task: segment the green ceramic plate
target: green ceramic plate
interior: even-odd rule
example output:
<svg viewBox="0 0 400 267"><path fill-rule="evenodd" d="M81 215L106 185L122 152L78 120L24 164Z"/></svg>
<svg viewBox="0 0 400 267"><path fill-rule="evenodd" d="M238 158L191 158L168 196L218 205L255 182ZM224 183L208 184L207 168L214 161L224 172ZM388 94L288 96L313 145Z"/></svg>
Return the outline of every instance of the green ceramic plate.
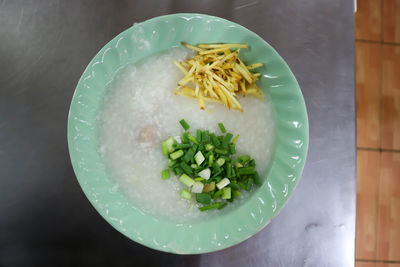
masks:
<svg viewBox="0 0 400 267"><path fill-rule="evenodd" d="M194 254L215 251L232 246L250 237L267 225L286 203L299 181L306 158L308 146L308 120L304 100L297 81L285 62L271 46L254 33L239 25L221 18L198 14L174 14L154 18L135 25L118 35L100 50L87 67L79 81L72 100L68 121L68 143L72 164L78 180L88 199L101 215L116 229L131 239L144 245L159 250L182 254ZM249 199L236 208L206 221L182 223L178 223L152 216L143 212L132 204L122 192L112 190L113 182L107 173L103 162L97 152L98 145L96 119L106 92L106 85L111 81L118 70L125 65L136 62L148 56L175 46L179 46L182 40L193 44L219 42L248 43L251 49L242 53L243 59L252 62L264 62L265 66L260 71L263 75L260 81L260 86L271 100L275 112L276 130L275 149L267 176L263 185L252 194Z"/></svg>

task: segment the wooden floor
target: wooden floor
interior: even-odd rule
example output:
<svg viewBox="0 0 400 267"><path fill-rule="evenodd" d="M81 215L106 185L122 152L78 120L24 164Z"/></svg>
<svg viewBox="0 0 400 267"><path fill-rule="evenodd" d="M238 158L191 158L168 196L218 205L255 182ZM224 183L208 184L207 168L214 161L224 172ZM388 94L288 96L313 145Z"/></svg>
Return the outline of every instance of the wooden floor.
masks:
<svg viewBox="0 0 400 267"><path fill-rule="evenodd" d="M357 155L358 159L357 168L357 221L356 244L356 267L400 267L400 0L357 0L358 10L355 17L356 29L356 77L357 99Z"/></svg>

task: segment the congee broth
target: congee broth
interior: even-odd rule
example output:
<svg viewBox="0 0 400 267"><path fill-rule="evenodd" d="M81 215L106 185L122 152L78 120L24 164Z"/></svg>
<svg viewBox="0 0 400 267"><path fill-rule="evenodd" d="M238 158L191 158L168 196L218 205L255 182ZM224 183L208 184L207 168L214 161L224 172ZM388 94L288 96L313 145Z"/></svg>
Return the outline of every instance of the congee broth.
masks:
<svg viewBox="0 0 400 267"><path fill-rule="evenodd" d="M238 154L248 154L257 161L256 169L261 177L265 176L271 155L274 138L274 124L271 106L268 99L262 100L252 97L244 97L239 99L244 111L228 110L225 106L215 103L208 103L205 110L200 109L197 100L175 95L173 92L183 75L174 64L174 60L181 61L188 57L192 56L192 52L186 48L172 48L166 52L148 57L135 65L130 65L119 71L109 88L104 100L103 107L98 117L99 122L99 152L117 188L125 193L136 207L146 213L169 218L175 221L189 220L199 217L210 216L217 213L213 211L207 213L199 211L197 201L183 201L179 193L184 187L172 173L170 179L162 180L160 175L168 162L161 150L161 142L171 136L180 136L183 130L178 122L184 117L193 129L205 129L215 132L219 132L218 123L222 122L228 131L240 135L236 142L236 150ZM243 194L231 205L238 205L247 198L247 194Z"/></svg>

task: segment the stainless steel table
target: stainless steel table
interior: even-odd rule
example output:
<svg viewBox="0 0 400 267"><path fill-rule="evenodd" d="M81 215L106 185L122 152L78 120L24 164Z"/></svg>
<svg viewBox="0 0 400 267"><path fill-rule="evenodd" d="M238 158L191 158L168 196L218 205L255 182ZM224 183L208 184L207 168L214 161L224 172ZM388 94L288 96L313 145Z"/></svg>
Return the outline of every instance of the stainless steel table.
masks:
<svg viewBox="0 0 400 267"><path fill-rule="evenodd" d="M90 265L129 266L354 266L356 176L355 172L355 105L353 0L336 0L232 1L228 0L166 1L88 1L1 0L0 6L0 266L86 266ZM117 232L100 217L84 196L72 171L67 148L66 127L68 109L75 86L87 63L106 42L134 23L159 15L179 12L206 13L226 18L241 24L257 33L271 44L289 64L298 80L306 100L310 123L310 142L308 159L299 186L281 213L260 233L237 246L215 253L192 256L181 256L154 251L129 240Z"/></svg>

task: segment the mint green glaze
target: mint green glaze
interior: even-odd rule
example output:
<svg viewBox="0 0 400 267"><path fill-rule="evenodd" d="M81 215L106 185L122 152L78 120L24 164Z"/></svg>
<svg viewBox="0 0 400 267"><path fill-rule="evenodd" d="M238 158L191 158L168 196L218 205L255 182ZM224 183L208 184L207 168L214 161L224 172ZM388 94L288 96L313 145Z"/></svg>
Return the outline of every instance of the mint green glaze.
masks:
<svg viewBox="0 0 400 267"><path fill-rule="evenodd" d="M232 246L250 237L262 229L279 212L294 190L300 178L305 161L308 147L308 120L304 100L297 81L285 62L271 46L254 33L235 23L216 17L198 14L174 14L155 18L135 25L120 34L103 47L89 64L79 81L72 100L68 121L68 142L72 164L78 180L88 199L101 215L114 227L129 238L146 246L163 251L181 254L194 254L215 251ZM246 62L264 62L265 66L259 69L262 74L259 85L271 100L276 116L276 138L275 149L267 176L262 186L255 191L244 204L210 219L197 222L175 223L166 219L158 218L144 213L134 206L120 190L111 190L114 184L108 175L105 166L97 152L98 145L96 119L106 92L106 86L113 78L118 69L127 64L136 62L152 54L180 45L181 40L192 44L218 42L247 43L251 46L248 51L242 49L241 55Z"/></svg>

